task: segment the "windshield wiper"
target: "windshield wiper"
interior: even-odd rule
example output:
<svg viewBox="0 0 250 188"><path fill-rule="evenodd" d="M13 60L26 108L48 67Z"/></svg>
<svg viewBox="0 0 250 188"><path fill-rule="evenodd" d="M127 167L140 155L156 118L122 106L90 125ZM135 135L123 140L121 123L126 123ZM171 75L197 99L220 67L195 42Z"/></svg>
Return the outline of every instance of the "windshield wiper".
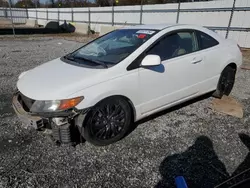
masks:
<svg viewBox="0 0 250 188"><path fill-rule="evenodd" d="M68 56L70 57L66 57L70 60L75 61L77 59L87 61L94 63L98 65L102 65L104 68L108 68L108 65L105 63L100 61L89 59L82 57L72 56Z"/></svg>
<svg viewBox="0 0 250 188"><path fill-rule="evenodd" d="M68 54L64 56L64 58L69 60L74 61L75 60L74 56L71 55L73 54Z"/></svg>
<svg viewBox="0 0 250 188"><path fill-rule="evenodd" d="M70 60L71 61L75 61L77 59L91 62L96 64L101 65L106 68L108 68L108 65L105 63L100 61L89 59L82 57L73 56L72 54L67 54L69 55L64 56L64 58Z"/></svg>
<svg viewBox="0 0 250 188"><path fill-rule="evenodd" d="M82 57L74 57L74 59L78 59L86 61L92 62L96 64L101 65L106 68L108 68L108 65L105 63L100 61L89 59Z"/></svg>

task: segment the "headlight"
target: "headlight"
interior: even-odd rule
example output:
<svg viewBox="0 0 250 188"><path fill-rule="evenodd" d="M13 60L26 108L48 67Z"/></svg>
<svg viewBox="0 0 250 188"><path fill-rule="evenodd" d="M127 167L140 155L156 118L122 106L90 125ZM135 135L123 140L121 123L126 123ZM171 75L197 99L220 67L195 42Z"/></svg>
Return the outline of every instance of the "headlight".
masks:
<svg viewBox="0 0 250 188"><path fill-rule="evenodd" d="M35 101L32 106L30 110L32 112L50 112L61 111L69 109L74 107L80 103L84 98L85 97L76 97L76 98L61 100L42 101Z"/></svg>

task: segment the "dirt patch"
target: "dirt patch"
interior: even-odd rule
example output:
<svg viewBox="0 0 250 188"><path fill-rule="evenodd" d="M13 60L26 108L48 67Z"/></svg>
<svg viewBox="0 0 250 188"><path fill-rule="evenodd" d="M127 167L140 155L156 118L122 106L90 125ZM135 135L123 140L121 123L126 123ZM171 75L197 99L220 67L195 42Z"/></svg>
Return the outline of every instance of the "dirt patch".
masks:
<svg viewBox="0 0 250 188"><path fill-rule="evenodd" d="M250 49L248 48L243 48L242 51L243 55L245 59L250 59Z"/></svg>
<svg viewBox="0 0 250 188"><path fill-rule="evenodd" d="M228 96L223 96L222 99L213 99L212 104L212 108L216 111L225 114L233 116L240 118L243 118L243 106L233 98Z"/></svg>
<svg viewBox="0 0 250 188"><path fill-rule="evenodd" d="M243 59L243 63L241 67L241 68L245 70L250 70L250 49L245 48L243 49L242 50Z"/></svg>
<svg viewBox="0 0 250 188"><path fill-rule="evenodd" d="M242 49L243 58L244 64L250 64L250 49Z"/></svg>

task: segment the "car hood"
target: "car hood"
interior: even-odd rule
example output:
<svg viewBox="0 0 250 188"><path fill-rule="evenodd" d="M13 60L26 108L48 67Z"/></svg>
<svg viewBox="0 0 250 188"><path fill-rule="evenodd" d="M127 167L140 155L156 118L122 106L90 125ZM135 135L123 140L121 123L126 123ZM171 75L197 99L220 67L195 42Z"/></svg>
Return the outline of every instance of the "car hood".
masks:
<svg viewBox="0 0 250 188"><path fill-rule="evenodd" d="M69 95L70 95L78 91L96 84L100 82L99 78L103 78L102 75L107 73L108 69L100 69L88 68L74 65L66 63L62 61L59 58L43 64L20 75L17 85L18 90L23 94L28 97L35 100L50 100L67 99Z"/></svg>

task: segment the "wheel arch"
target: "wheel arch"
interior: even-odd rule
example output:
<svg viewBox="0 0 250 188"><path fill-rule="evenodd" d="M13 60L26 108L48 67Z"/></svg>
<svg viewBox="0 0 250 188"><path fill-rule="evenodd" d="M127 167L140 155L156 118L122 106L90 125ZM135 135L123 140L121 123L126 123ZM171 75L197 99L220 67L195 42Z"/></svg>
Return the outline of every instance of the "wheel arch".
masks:
<svg viewBox="0 0 250 188"><path fill-rule="evenodd" d="M218 71L221 71L217 73L221 74L223 72L226 67L230 67L234 69L235 71L236 72L238 68L237 63L236 65L235 61L231 61L233 60L229 61L221 65Z"/></svg>
<svg viewBox="0 0 250 188"><path fill-rule="evenodd" d="M234 69L236 73L237 69L237 64L233 62L232 62L230 63L225 67L229 67L228 66Z"/></svg>
<svg viewBox="0 0 250 188"><path fill-rule="evenodd" d="M129 105L131 109L132 115L131 113L133 121L135 121L136 117L136 110L134 105L132 101L126 96L118 94L114 95L111 95L104 98L98 101L94 106L107 99L112 98L121 98L125 100L127 102L128 102Z"/></svg>
<svg viewBox="0 0 250 188"><path fill-rule="evenodd" d="M229 67L233 69L235 74L236 74L237 68L237 64L233 62L229 63L225 66L224 67L221 72L221 74L218 81L217 85L217 89L216 90L213 94L214 97L218 98L222 98L223 95L219 88L220 83L221 81L221 77L224 71L227 67Z"/></svg>

